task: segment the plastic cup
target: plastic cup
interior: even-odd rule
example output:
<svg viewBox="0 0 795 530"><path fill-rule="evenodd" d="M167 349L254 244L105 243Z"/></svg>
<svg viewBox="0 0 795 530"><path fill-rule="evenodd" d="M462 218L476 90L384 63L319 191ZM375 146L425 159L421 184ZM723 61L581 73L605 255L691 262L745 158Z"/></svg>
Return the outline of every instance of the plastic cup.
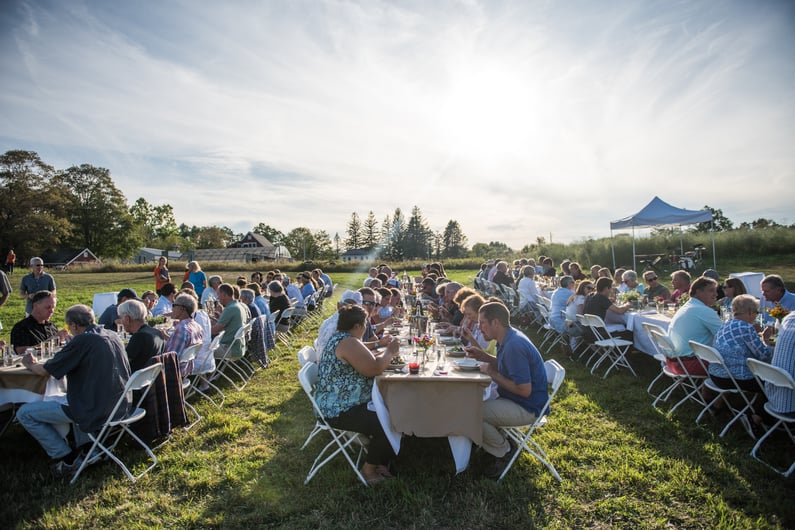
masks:
<svg viewBox="0 0 795 530"><path fill-rule="evenodd" d="M419 372L420 367L420 363L418 362L412 362L410 363L409 364L409 373L412 375L417 375Z"/></svg>

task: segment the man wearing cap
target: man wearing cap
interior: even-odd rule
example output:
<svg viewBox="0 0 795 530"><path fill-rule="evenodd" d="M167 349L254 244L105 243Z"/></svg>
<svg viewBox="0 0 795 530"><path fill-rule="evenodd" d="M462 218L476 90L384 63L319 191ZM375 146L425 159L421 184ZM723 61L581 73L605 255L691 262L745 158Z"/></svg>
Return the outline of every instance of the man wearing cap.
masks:
<svg viewBox="0 0 795 530"><path fill-rule="evenodd" d="M105 309L99 319L98 324L103 327L110 330L116 331L116 322L119 318L118 313L118 305L128 300L133 300L138 299L137 294L133 289L125 288L120 291L117 295L117 304L112 304Z"/></svg>
<svg viewBox="0 0 795 530"><path fill-rule="evenodd" d="M439 299L436 293L436 282L431 278L427 277L422 281L420 294L421 300L430 302L439 303Z"/></svg>
<svg viewBox="0 0 795 530"><path fill-rule="evenodd" d="M55 311L56 301L54 294L49 291L39 291L31 296L32 307L30 315L13 326L10 339L17 354L24 354L27 348L36 346L59 335L58 329L50 320Z"/></svg>
<svg viewBox="0 0 795 530"><path fill-rule="evenodd" d="M35 257L30 260L31 273L23 276L20 286L20 297L26 300L25 315L30 315L32 308L32 299L35 293L43 290L50 291L54 297L56 294L56 286L53 277L44 271L44 267L43 260L39 257Z"/></svg>

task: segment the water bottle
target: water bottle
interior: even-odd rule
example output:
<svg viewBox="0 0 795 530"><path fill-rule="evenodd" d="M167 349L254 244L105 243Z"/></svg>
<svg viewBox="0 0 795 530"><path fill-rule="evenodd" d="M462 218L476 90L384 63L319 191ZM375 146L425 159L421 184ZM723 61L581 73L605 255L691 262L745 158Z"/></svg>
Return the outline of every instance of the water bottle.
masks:
<svg viewBox="0 0 795 530"><path fill-rule="evenodd" d="M4 366L8 367L12 366L13 362L13 358L11 352L11 345L9 344L4 348L3 359Z"/></svg>

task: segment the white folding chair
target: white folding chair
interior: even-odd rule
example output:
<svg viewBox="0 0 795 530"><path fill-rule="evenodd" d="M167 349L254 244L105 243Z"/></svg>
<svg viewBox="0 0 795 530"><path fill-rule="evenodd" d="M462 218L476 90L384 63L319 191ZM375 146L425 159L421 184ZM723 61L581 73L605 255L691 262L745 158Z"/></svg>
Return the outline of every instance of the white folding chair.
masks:
<svg viewBox="0 0 795 530"><path fill-rule="evenodd" d="M550 404L560 388L565 377L565 370L556 360L546 360L545 365L548 383L550 387L547 400L542 409L543 413L539 415L532 424L524 426L501 427L505 434L515 442L517 447L509 462L498 479L498 481L502 480L522 452L525 451L544 464L558 481L563 481L555 468L549 461L545 452L533 438L532 435L536 428L546 424L549 411Z"/></svg>
<svg viewBox="0 0 795 530"><path fill-rule="evenodd" d="M643 322L642 325L644 331L649 337L655 350L654 359L660 363L660 373L652 380L647 388L647 393L654 398L653 405L655 408L660 397L667 394L675 386L679 384L676 380L678 376L668 368L665 355L658 347L651 335L651 329L655 330L662 335L666 335L665 329L653 323ZM663 391L658 394L653 394L652 389L659 380L665 377L670 377L672 381Z"/></svg>
<svg viewBox="0 0 795 530"><path fill-rule="evenodd" d="M787 371L756 359L747 359L746 363L763 389L766 396L770 399L772 391L780 389L791 392L795 391L795 380ZM795 436L790 428L795 422L795 413L783 413L774 409L770 400L764 404L765 411L777 420L755 444L750 453L751 456L785 477L789 477L795 469L795 460L786 471L778 468L763 460L758 454L759 449L766 439L781 426L786 432L791 440L795 445Z"/></svg>
<svg viewBox="0 0 795 530"><path fill-rule="evenodd" d="M287 347L291 347L293 338L291 330L292 322L293 324L292 318L294 314L294 307L290 307L283 310L276 326L276 336L279 342L280 342Z"/></svg>
<svg viewBox="0 0 795 530"><path fill-rule="evenodd" d="M610 362L610 365L603 375L603 379L616 367L622 367L627 368L636 378L637 375L626 357L633 342L628 340L613 337L601 317L597 315L585 314L584 319L594 336L595 340L593 344L601 350L601 355L598 357L591 370L591 374L605 361Z"/></svg>
<svg viewBox="0 0 795 530"><path fill-rule="evenodd" d="M190 376L193 376L191 388L185 395L186 399L194 393L198 394L207 400L217 408L220 408L225 399L225 395L221 389L212 382L215 377L217 366L209 370L198 371L194 370ZM214 359L216 351L220 348L220 341L224 334L222 330L211 342L209 355ZM208 392L212 389L220 398L220 402L217 403Z"/></svg>
<svg viewBox="0 0 795 530"><path fill-rule="evenodd" d="M701 396L701 387L707 376L690 374L679 358L675 356L675 349L666 333L656 329L650 329L649 333L654 344L658 351L664 354L667 359L675 359L679 365L681 373L676 373L666 366L666 374L674 380L674 384L670 385L667 391L659 395L652 404L655 408L659 400L667 401L675 389L680 388L684 391L685 395L680 401L675 404L670 411L672 413L681 405L686 402L691 400L702 407L707 405Z"/></svg>
<svg viewBox="0 0 795 530"><path fill-rule="evenodd" d="M696 419L697 425L706 412L712 413L712 407L718 400L723 399L726 407L733 414L732 418L720 432L719 437L723 437L729 429L735 422L744 418L747 412L754 412L753 404L758 396L754 393L748 398L748 393L741 388L726 365L722 356L716 349L710 346L690 340L689 344L695 355L705 363L718 365L726 371L734 388L724 388L719 386L708 376L704 381L703 385L717 396L704 406ZM730 394L739 396L745 404L741 409L733 406L730 400L725 397ZM754 438L753 433L748 426L747 432Z"/></svg>
<svg viewBox="0 0 795 530"><path fill-rule="evenodd" d="M240 392L246 386L250 376L238 363L245 353L245 338L252 322L250 322L238 328L232 341L226 345L220 345L218 349L221 352L215 354L216 364L216 374L225 379ZM227 369L240 379L240 385L224 371ZM240 354L232 354L236 344L240 344Z"/></svg>
<svg viewBox="0 0 795 530"><path fill-rule="evenodd" d="M86 433L93 443L86 456L69 483L74 484L81 473L88 465L96 461L104 454L120 466L129 479L134 482L157 465L158 460L152 449L128 427L145 417L147 411L141 406L155 378L159 375L163 368L162 363L157 363L132 373L124 387L124 394L120 397L103 425L97 434ZM127 467L113 452L125 433L129 434L147 453L152 462L146 469L137 475L133 475ZM140 391L140 397L127 414L117 419L119 408L127 406L127 400L131 402L134 391ZM108 439L112 439L111 444L107 443Z"/></svg>
<svg viewBox="0 0 795 530"><path fill-rule="evenodd" d="M549 310L543 304L539 304L538 308L543 319L542 329L545 331L540 345L539 350L549 351L562 340L562 334L553 327L551 323ZM545 344L550 341L549 348L545 348Z"/></svg>
<svg viewBox="0 0 795 530"><path fill-rule="evenodd" d="M297 353L297 357L300 365L302 366L310 362L317 362L317 357L314 346L303 346Z"/></svg>
<svg viewBox="0 0 795 530"><path fill-rule="evenodd" d="M197 352L203 347L203 343L199 342L184 349L179 358L181 374L184 366L186 371L182 379L182 383L184 398L185 408L192 413L196 419L183 428L188 431L200 421L202 417L191 403L187 399L193 386L193 382L190 378L190 374Z"/></svg>
<svg viewBox="0 0 795 530"><path fill-rule="evenodd" d="M312 431L302 447L302 449L319 433L323 431L328 432L332 439L328 442L315 459L305 480L305 485L315 476L318 471L338 454L342 454L361 482L367 487L367 482L359 470L358 466L362 456L366 449L362 439L358 433L337 429L329 425L323 416L314 398L314 391L318 376L318 365L310 362L304 365L300 370L298 374L299 381L311 403L316 417L316 422Z"/></svg>

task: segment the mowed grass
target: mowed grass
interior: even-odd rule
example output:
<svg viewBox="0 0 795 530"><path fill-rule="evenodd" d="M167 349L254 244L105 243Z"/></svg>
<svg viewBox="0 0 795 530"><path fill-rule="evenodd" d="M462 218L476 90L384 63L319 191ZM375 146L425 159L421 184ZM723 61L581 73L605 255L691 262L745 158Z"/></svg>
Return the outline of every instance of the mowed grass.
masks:
<svg viewBox="0 0 795 530"><path fill-rule="evenodd" d="M299 450L314 423L310 406L296 379L295 349L314 340L316 330L308 326L298 329L294 350L283 350L269 369L259 372L241 393L226 387L227 400L220 411L202 401L196 405L205 419L189 432L176 431L171 442L156 450L161 460L157 468L132 485L112 462L90 467L73 487L51 478L42 448L16 424L0 438L4 500L0 512L2 528L380 528L384 527L499 528L754 528L795 526L793 479L783 479L749 457L752 442L739 426L721 440L717 435L722 425L710 418L695 426L696 407L684 405L672 415L652 408L646 388L659 369L648 355L634 353L631 358L639 378L620 372L603 381L559 351L542 352L545 358L555 358L568 369L549 422L535 436L564 479L560 485L541 464L523 455L501 484L480 478L476 454L470 470L455 476L446 440L407 438L398 460L398 479L364 489L341 458L330 463L307 485L302 484L313 459L328 439L321 434L304 450ZM132 286L141 291L150 285L149 276L120 273L104 275L59 274L59 308L90 299L93 293ZM795 452L783 436L775 436L764 455L782 464L791 462ZM342 285L361 285L361 275L335 274L333 278ZM122 450L125 459L143 465L141 451ZM464 280L473 273L455 270L450 276Z"/></svg>

